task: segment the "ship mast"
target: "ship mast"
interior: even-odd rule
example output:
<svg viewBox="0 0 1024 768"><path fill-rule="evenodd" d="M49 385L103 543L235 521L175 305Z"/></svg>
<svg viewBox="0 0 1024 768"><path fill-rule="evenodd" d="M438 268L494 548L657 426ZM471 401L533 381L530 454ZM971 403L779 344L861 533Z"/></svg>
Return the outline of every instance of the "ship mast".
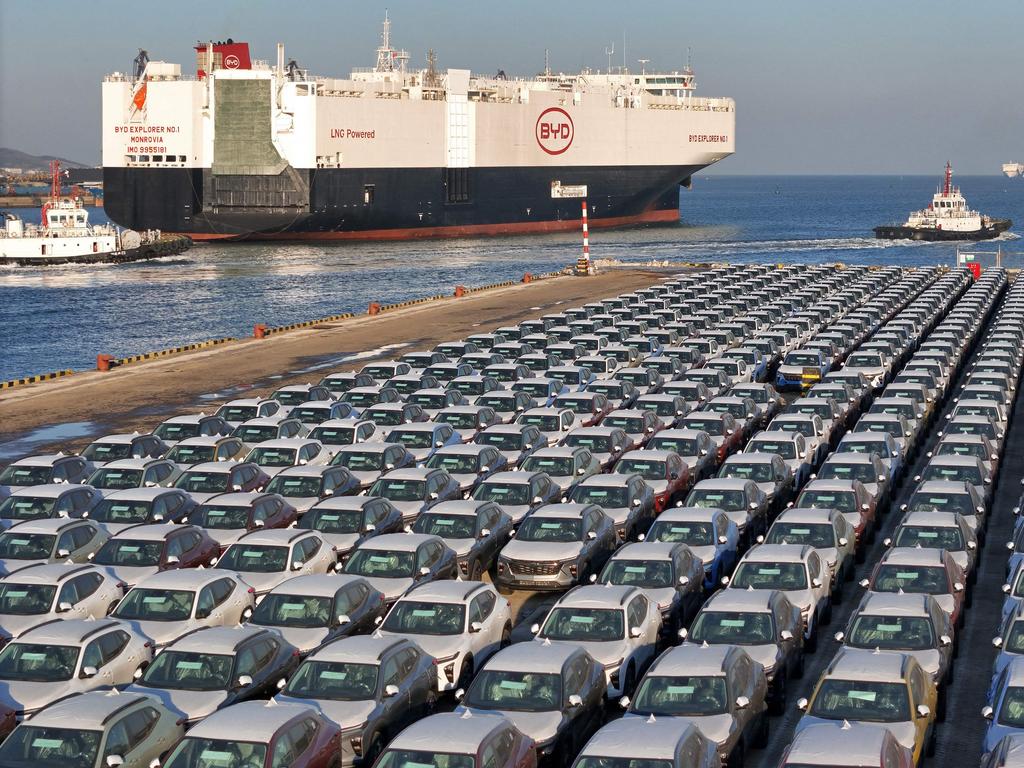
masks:
<svg viewBox="0 0 1024 768"><path fill-rule="evenodd" d="M947 159L947 164L945 170L944 195L948 197L951 192L951 166L949 161Z"/></svg>
<svg viewBox="0 0 1024 768"><path fill-rule="evenodd" d="M375 72L393 72L397 69L403 72L410 57L407 51L392 49L390 42L390 29L391 23L386 9L381 38L381 45L377 48L376 57Z"/></svg>

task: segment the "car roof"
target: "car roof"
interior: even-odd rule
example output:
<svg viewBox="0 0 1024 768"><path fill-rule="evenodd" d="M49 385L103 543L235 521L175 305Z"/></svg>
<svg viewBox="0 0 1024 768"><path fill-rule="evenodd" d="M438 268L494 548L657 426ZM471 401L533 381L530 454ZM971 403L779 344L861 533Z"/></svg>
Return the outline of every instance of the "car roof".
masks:
<svg viewBox="0 0 1024 768"><path fill-rule="evenodd" d="M3 577L0 582L24 584L26 583L52 585L72 576L90 572L103 573L103 569L89 564L73 564L63 562L59 563L43 563L31 565L18 569L13 573Z"/></svg>
<svg viewBox="0 0 1024 768"><path fill-rule="evenodd" d="M482 445L475 443L465 443L446 446L435 451L435 455L469 455L473 456L477 455L483 450L491 446Z"/></svg>
<svg viewBox="0 0 1024 768"><path fill-rule="evenodd" d="M475 755L480 746L497 730L508 727L512 723L508 718L495 714L489 714L444 712L432 715L414 722L399 733L388 746L389 749L419 751L434 753L443 742L445 752ZM407 766L413 763L402 763Z"/></svg>
<svg viewBox="0 0 1024 768"><path fill-rule="evenodd" d="M544 505L533 512L530 518L556 518L575 519L580 518L584 510L594 506L590 504L564 503L554 503Z"/></svg>
<svg viewBox="0 0 1024 768"><path fill-rule="evenodd" d="M16 496L56 498L73 488L86 488L90 486L82 485L74 485L58 483L49 483L19 488L11 493L11 496Z"/></svg>
<svg viewBox="0 0 1024 768"><path fill-rule="evenodd" d="M383 635L378 633L367 635L352 635L334 641L322 647L307 658L313 660L330 662L334 661L376 664L389 649L411 644L408 639L392 635Z"/></svg>
<svg viewBox="0 0 1024 768"><path fill-rule="evenodd" d="M96 690L77 694L61 699L46 707L31 718L33 727L72 729L77 730L102 730L111 716L120 711L140 703L153 704L153 699L145 693L113 690Z"/></svg>
<svg viewBox="0 0 1024 768"><path fill-rule="evenodd" d="M509 470L490 475L484 482L498 481L510 483L525 483L535 476L541 473L519 470Z"/></svg>
<svg viewBox="0 0 1024 768"><path fill-rule="evenodd" d="M814 548L805 544L758 544L753 547L745 554L740 562L786 562L790 563L805 562L809 557Z"/></svg>
<svg viewBox="0 0 1024 768"><path fill-rule="evenodd" d="M161 460L147 457L145 458L130 458L114 460L104 465L101 469L127 469L143 469L153 462Z"/></svg>
<svg viewBox="0 0 1024 768"><path fill-rule="evenodd" d="M775 454L756 452L744 452L731 455L726 460L725 464L771 464L774 460Z"/></svg>
<svg viewBox="0 0 1024 768"><path fill-rule="evenodd" d="M955 512L935 512L917 511L905 513L897 526L900 527L911 525L916 525L936 527L959 527L959 518L963 516Z"/></svg>
<svg viewBox="0 0 1024 768"><path fill-rule="evenodd" d="M333 597L339 589L353 582L365 582L364 577L347 574L330 574L312 574L292 577L273 588L270 593L279 594L299 594L310 596Z"/></svg>
<svg viewBox="0 0 1024 768"><path fill-rule="evenodd" d="M869 464L872 464L872 454L849 451L832 452L827 459L827 463Z"/></svg>
<svg viewBox="0 0 1024 768"><path fill-rule="evenodd" d="M589 584L571 589L558 600L554 607L601 608L621 607L632 597L641 592L637 587L630 585L596 584Z"/></svg>
<svg viewBox="0 0 1024 768"><path fill-rule="evenodd" d="M772 598L777 592L773 590L731 589L724 589L713 595L704 605L703 609L767 612L772 612Z"/></svg>
<svg viewBox="0 0 1024 768"><path fill-rule="evenodd" d="M888 593L868 592L862 600L856 611L857 615L914 616L930 616L929 604L932 599L930 595L909 593Z"/></svg>
<svg viewBox="0 0 1024 768"><path fill-rule="evenodd" d="M358 496L332 496L320 501L310 508L310 511L321 510L362 510L371 501L379 500L382 497L356 495Z"/></svg>
<svg viewBox="0 0 1024 768"><path fill-rule="evenodd" d="M595 733L579 755L586 756L658 759L674 759L681 743L699 733L696 725L690 720L685 718L664 717L660 718L625 718L610 722Z"/></svg>
<svg viewBox="0 0 1024 768"><path fill-rule="evenodd" d="M236 460L225 460L223 461L215 461L203 462L192 466L186 471L195 472L211 473L212 472L225 473L229 472L232 468L242 463Z"/></svg>
<svg viewBox="0 0 1024 768"><path fill-rule="evenodd" d="M804 490L847 491L853 491L855 480L831 479L821 479L819 478L811 481L804 486Z"/></svg>
<svg viewBox="0 0 1024 768"><path fill-rule="evenodd" d="M82 642L88 637L98 632L124 626L122 622L116 620L104 618L105 619L82 619L52 620L36 626L18 635L18 641L29 643L49 643L62 644Z"/></svg>
<svg viewBox="0 0 1024 768"><path fill-rule="evenodd" d="M957 466L969 466L976 467L980 461L978 457L971 455L957 455L943 454L930 457L928 464L941 464Z"/></svg>
<svg viewBox="0 0 1024 768"><path fill-rule="evenodd" d="M177 443L178 446L216 446L219 442L231 437L227 435L198 435L200 436L189 437L182 440Z"/></svg>
<svg viewBox="0 0 1024 768"><path fill-rule="evenodd" d="M725 478L713 477L701 481L694 486L692 490L706 489L743 490L751 481L744 478Z"/></svg>
<svg viewBox="0 0 1024 768"><path fill-rule="evenodd" d="M669 648L657 658L649 673L656 671L658 675L675 675L679 676L724 674L729 656L737 652L737 647L726 644L685 644Z"/></svg>
<svg viewBox="0 0 1024 768"><path fill-rule="evenodd" d="M201 652L216 654L232 653L242 641L270 632L266 629L255 625L243 624L238 624L231 626L223 626L203 627L191 632L172 642L168 647L176 651Z"/></svg>
<svg viewBox="0 0 1024 768"><path fill-rule="evenodd" d="M840 511L832 508L819 508L793 507L784 510L777 516L776 521L803 523L826 523L831 521L833 517L843 514Z"/></svg>
<svg viewBox="0 0 1024 768"><path fill-rule="evenodd" d="M966 482L962 481L951 481L929 480L919 484L914 493L935 493L939 492L950 493L955 493L968 495L969 491Z"/></svg>
<svg viewBox="0 0 1024 768"><path fill-rule="evenodd" d="M385 479L411 480L423 480L431 473L438 471L438 469L423 467L408 467L406 468L401 468L389 471L382 477Z"/></svg>
<svg viewBox="0 0 1024 768"><path fill-rule="evenodd" d="M80 523L85 522L81 519L62 517L56 517L54 518L41 518L16 522L8 528L8 532L29 533L52 534L56 533L75 523Z"/></svg>
<svg viewBox="0 0 1024 768"><path fill-rule="evenodd" d="M102 436L93 441L93 443L120 443L118 444L130 443L134 440L143 436L142 433L135 432L137 433L121 433Z"/></svg>
<svg viewBox="0 0 1024 768"><path fill-rule="evenodd" d="M120 540L129 539L138 539L162 541L174 532L190 529L197 530L194 526L183 526L178 524L156 523L135 525L118 531L112 538Z"/></svg>
<svg viewBox="0 0 1024 768"><path fill-rule="evenodd" d="M9 466L51 466L61 459L72 457L72 454L54 453L56 454L44 454L25 456L11 463Z"/></svg>
<svg viewBox="0 0 1024 768"><path fill-rule="evenodd" d="M671 559L678 550L687 546L679 542L667 542L644 541L628 543L616 551L612 556L612 560L636 560Z"/></svg>
<svg viewBox="0 0 1024 768"><path fill-rule="evenodd" d="M213 495L203 504L208 505L216 504L224 506L250 507L255 501L267 495L261 492L252 491L248 492L229 492Z"/></svg>
<svg viewBox="0 0 1024 768"><path fill-rule="evenodd" d="M392 533L376 536L368 539L359 544L358 549L363 550L367 549L401 551L409 552L414 551L422 544L431 541L444 541L438 537L430 534L409 533Z"/></svg>
<svg viewBox="0 0 1024 768"><path fill-rule="evenodd" d="M279 472L275 477L290 477L294 476L303 477L319 477L327 470L333 468L329 465L313 465L307 464L305 465L298 465L286 467Z"/></svg>
<svg viewBox="0 0 1024 768"><path fill-rule="evenodd" d="M802 433L790 430L772 429L766 429L757 433L752 437L751 442L762 440L766 440L783 441L787 440L792 441L798 436L802 437Z"/></svg>
<svg viewBox="0 0 1024 768"><path fill-rule="evenodd" d="M543 641L541 642L531 642L515 643L495 653L485 664L485 668L493 670L518 671L528 670L541 673L548 672L560 673L565 663L582 649L574 643L551 643Z"/></svg>
<svg viewBox="0 0 1024 768"><path fill-rule="evenodd" d="M271 402L275 402L268 398L254 397L256 398L242 398L229 401L220 407L234 406L237 407L252 406L256 406ZM341 376L345 374L337 374Z"/></svg>
<svg viewBox="0 0 1024 768"><path fill-rule="evenodd" d="M460 603L468 601L470 597L479 591L487 589L482 582L442 579L423 583L413 588L405 597L410 597L419 600L426 600L444 603Z"/></svg>
<svg viewBox="0 0 1024 768"><path fill-rule="evenodd" d="M880 564L922 565L928 566L945 565L943 555L945 550L918 547L894 547L884 554Z"/></svg>
<svg viewBox="0 0 1024 768"><path fill-rule="evenodd" d="M423 514L435 514L475 516L480 508L486 505L493 505L495 502L483 500L469 499L452 499L435 504L429 511Z"/></svg>
<svg viewBox="0 0 1024 768"><path fill-rule="evenodd" d="M274 700L266 701L259 700L241 702L217 711L202 720L189 731L187 738L226 739L263 743L267 743L275 732L295 717L302 714L317 717L315 709L306 705L280 703Z"/></svg>
<svg viewBox="0 0 1024 768"><path fill-rule="evenodd" d="M318 444L318 441L313 440L306 438L292 437L290 438L280 438L259 442L256 447L263 448L288 449L292 449L301 447L307 444Z"/></svg>
<svg viewBox="0 0 1024 768"><path fill-rule="evenodd" d="M843 646L837 653L822 676L827 677L856 680L891 681L903 680L903 672L909 656L898 652L877 652L872 650L851 648Z"/></svg>
<svg viewBox="0 0 1024 768"><path fill-rule="evenodd" d="M824 721L812 724L798 732L793 739L791 748L787 754L787 764L809 764L825 766L843 766L880 760L885 743L893 738L887 728L881 724L853 721L832 722Z"/></svg>
<svg viewBox="0 0 1024 768"><path fill-rule="evenodd" d="M713 521L715 517L725 514L723 509L715 507L688 507L684 506L666 509L657 519L659 521L680 522L685 521L698 521L709 522Z"/></svg>
<svg viewBox="0 0 1024 768"><path fill-rule="evenodd" d="M244 543L248 545L286 545L303 536L319 536L316 532L303 529L283 528L275 529L261 528L243 534L238 540L238 544Z"/></svg>

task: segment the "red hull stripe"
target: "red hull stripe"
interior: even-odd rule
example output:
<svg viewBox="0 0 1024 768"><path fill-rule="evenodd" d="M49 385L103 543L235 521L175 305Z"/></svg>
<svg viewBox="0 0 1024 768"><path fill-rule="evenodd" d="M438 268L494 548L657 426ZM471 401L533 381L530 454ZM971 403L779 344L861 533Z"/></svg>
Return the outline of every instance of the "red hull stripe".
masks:
<svg viewBox="0 0 1024 768"><path fill-rule="evenodd" d="M576 230L581 225L579 220L503 223L415 228L398 228L375 230L336 232L300 232L254 233L246 235L224 234L185 233L195 241L234 240L324 241L343 240L404 240L438 238L465 237L554 232ZM678 209L648 211L634 216L588 219L589 226L596 229L647 223L670 223L679 221Z"/></svg>

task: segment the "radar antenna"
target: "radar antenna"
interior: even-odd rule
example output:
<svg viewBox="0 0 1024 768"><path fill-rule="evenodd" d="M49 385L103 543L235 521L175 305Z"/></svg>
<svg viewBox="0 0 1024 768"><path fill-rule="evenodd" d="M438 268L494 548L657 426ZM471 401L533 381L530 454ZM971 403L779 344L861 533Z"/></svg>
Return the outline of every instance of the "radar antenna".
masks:
<svg viewBox="0 0 1024 768"><path fill-rule="evenodd" d="M613 41L610 47L606 46L604 50L606 56L608 60L607 65L607 73L610 74L611 72L611 63L612 57L615 52L615 46Z"/></svg>
<svg viewBox="0 0 1024 768"><path fill-rule="evenodd" d="M435 49L429 49L426 56L427 67L424 78L424 84L429 87L439 87L439 80L437 70L437 59Z"/></svg>
<svg viewBox="0 0 1024 768"><path fill-rule="evenodd" d="M392 49L390 41L390 28L391 24L388 12L386 8L381 37L381 45L377 48L375 70L379 72L392 72L398 70L405 73L406 65L410 57L407 51Z"/></svg>
<svg viewBox="0 0 1024 768"><path fill-rule="evenodd" d="M642 70L642 74L646 75L646 64L650 62L650 59L642 58L637 60L641 65Z"/></svg>

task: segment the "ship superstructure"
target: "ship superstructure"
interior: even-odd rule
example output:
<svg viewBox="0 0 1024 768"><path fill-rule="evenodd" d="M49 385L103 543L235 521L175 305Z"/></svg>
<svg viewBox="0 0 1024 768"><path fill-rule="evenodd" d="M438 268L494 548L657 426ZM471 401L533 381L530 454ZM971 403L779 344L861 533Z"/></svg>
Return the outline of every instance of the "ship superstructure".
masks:
<svg viewBox="0 0 1024 768"><path fill-rule="evenodd" d="M196 45L196 76L184 75L180 65L141 57L134 73L113 73L103 82L103 158L106 213L120 225L188 233L196 238L280 237L293 239L392 238L543 231L579 227L581 195L588 199L591 227L678 220L678 186L688 184L693 173L732 154L735 148L735 105L731 98L697 98L693 71L545 73L532 78L476 75L465 69L438 70L432 51L423 69L410 69L408 52L392 48L388 21L373 66L340 79L315 76L286 58L279 44L275 64L251 58L248 44L232 41Z"/></svg>

